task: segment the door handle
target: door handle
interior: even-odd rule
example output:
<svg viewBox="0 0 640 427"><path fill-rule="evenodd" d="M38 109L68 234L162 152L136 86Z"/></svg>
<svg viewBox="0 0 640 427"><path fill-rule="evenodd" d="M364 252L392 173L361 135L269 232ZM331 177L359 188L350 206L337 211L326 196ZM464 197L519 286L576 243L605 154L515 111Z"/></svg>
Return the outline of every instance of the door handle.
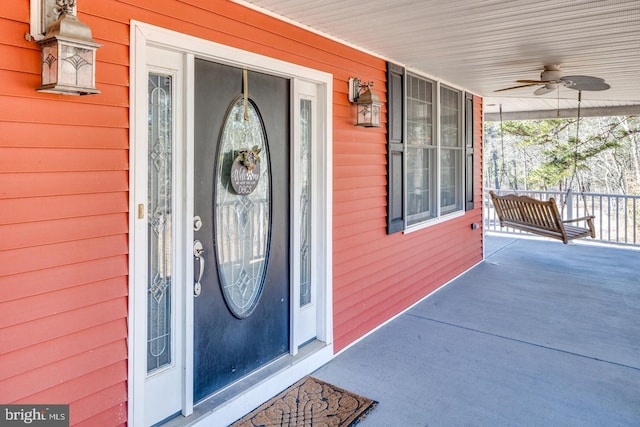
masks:
<svg viewBox="0 0 640 427"><path fill-rule="evenodd" d="M200 295L202 287L201 286L201 280L203 276L205 267L204 252L203 244L199 240L195 240L193 250L194 258L199 260L199 267L198 278L195 282L194 287L194 296L197 297Z"/></svg>

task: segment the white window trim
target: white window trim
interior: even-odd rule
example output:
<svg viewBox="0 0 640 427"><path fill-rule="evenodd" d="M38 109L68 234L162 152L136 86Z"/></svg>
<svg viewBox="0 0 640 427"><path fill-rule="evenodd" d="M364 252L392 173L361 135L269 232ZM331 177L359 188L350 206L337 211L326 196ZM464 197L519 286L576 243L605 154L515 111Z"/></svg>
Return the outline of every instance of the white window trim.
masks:
<svg viewBox="0 0 640 427"><path fill-rule="evenodd" d="M132 20L130 27L131 46L130 61L130 170L130 235L128 352L129 356L128 389L128 421L130 426L142 426L144 422L144 381L146 374L145 310L135 310L146 304L146 285L136 284L135 258L143 255L135 240L139 220L136 207L139 202L135 186L136 143L146 143L146 49L150 47L179 51L185 55L186 91L193 94L193 61L196 57L234 66L250 66L253 70L318 84L318 104L322 120L321 138L313 162L317 180L312 190L319 198L315 201L318 231L314 247L317 283L321 285L319 291L319 313L317 337L324 345L312 354L293 364L285 371L278 372L241 395L225 403L220 409L208 414L221 423L228 424L260 404L264 396L274 394L329 361L333 356L332 281L332 110L333 76L327 73L223 45ZM185 330L185 381L183 385L183 416L193 413L193 340L191 332L193 325L193 308L192 289L187 285L185 311L182 326ZM187 99L184 137L186 142L185 159L187 163L193 160L192 99ZM184 218L193 217L193 200L186 200ZM191 188L193 184L193 173L185 173L185 188ZM192 227L186 224L182 234L188 240L193 238ZM192 263L186 262L186 277L193 276Z"/></svg>
<svg viewBox="0 0 640 427"><path fill-rule="evenodd" d="M459 115L458 122L459 136L462 152L464 153L464 89L444 81L410 69L405 69L405 81L409 75L432 82L435 86L434 91L434 121L432 124L433 131L436 141L436 182L437 186L436 197L436 216L413 224L409 224L408 204L406 178L407 170L408 156L405 155L404 162L404 177L405 181L404 196L405 205L404 210L406 213L404 220L404 226L403 233L407 234L421 230L465 215L466 212L464 203L465 197L465 177L464 154L461 160L459 175L461 190L461 208L457 210L444 214L441 213L441 144L440 136L441 120L441 86L458 92L459 104ZM407 111L407 95L405 89L403 93L404 110ZM405 116L403 124L404 134L407 135L407 119ZM404 145L405 153L407 152L407 142L405 137Z"/></svg>

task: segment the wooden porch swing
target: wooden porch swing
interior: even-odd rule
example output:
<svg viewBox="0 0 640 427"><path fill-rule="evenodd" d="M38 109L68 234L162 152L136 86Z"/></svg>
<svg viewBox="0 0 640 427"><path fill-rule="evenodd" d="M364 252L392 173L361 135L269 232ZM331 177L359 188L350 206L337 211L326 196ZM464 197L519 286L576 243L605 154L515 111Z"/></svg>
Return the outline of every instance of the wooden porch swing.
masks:
<svg viewBox="0 0 640 427"><path fill-rule="evenodd" d="M560 240L565 244L572 240L585 237L595 238L594 216L588 213L586 199L584 195L584 189L580 182L577 171L578 144L580 115L581 91L579 91L578 100L578 111L576 127L576 143L573 172L567 192L571 191L572 182L577 176L587 216L566 220L562 220L562 215L557 206L554 198L550 197L546 202L526 196L513 194L497 195L494 191L490 191L491 198L500 222L501 227L510 227L531 233ZM586 220L587 228L569 224Z"/></svg>
<svg viewBox="0 0 640 427"><path fill-rule="evenodd" d="M560 240L565 244L574 239L585 237L595 238L595 230L593 222L594 216L590 215L575 219L563 220L553 197L546 201L542 201L526 196L511 194L500 196L490 191L491 197L502 227L507 226L535 234ZM568 224L586 220L588 228Z"/></svg>

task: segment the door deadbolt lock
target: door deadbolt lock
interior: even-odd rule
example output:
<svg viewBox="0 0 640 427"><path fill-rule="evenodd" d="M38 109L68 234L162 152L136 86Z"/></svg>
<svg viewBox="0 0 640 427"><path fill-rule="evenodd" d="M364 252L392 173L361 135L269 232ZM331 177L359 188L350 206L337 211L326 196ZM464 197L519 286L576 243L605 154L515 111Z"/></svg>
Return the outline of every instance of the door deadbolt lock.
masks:
<svg viewBox="0 0 640 427"><path fill-rule="evenodd" d="M200 216L194 216L193 223L193 227L194 231L199 231L201 228L203 224Z"/></svg>

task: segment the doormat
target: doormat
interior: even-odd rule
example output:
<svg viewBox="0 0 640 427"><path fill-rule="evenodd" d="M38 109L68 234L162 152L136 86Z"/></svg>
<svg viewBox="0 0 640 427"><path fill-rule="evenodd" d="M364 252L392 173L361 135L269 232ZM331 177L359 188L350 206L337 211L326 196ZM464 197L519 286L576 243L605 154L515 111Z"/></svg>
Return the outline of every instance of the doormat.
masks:
<svg viewBox="0 0 640 427"><path fill-rule="evenodd" d="M301 380L239 420L229 427L289 427L308 426L347 427L354 426L363 419L374 409L378 402L355 394L312 377L306 377Z"/></svg>

